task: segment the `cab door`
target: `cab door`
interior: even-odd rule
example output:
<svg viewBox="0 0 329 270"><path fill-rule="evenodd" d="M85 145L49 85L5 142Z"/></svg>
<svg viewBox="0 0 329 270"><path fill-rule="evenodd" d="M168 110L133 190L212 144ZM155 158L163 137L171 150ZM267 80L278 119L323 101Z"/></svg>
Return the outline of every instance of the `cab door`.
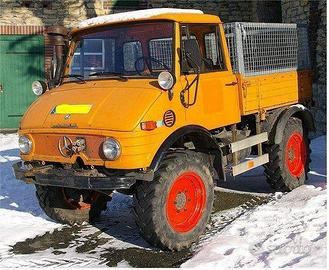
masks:
<svg viewBox="0 0 329 270"><path fill-rule="evenodd" d="M240 118L238 95L238 88L236 76L232 72L229 63L229 59L225 59L223 51L223 43L221 37L224 37L222 29L220 30L218 25L214 24L183 24L181 27L181 73L180 80L183 89L189 88L189 90L183 91L184 95L182 94L186 109L186 119L189 124L198 125L202 126L210 130L227 125L239 122ZM183 41L187 39L196 39L198 43L202 57L202 65L200 69L199 81L197 83L197 72L188 66L184 57L184 49Z"/></svg>

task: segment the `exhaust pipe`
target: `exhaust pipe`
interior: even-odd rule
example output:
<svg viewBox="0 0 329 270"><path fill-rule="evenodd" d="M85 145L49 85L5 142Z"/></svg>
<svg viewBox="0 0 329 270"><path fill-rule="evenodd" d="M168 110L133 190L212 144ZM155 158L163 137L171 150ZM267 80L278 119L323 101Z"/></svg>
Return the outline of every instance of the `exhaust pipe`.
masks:
<svg viewBox="0 0 329 270"><path fill-rule="evenodd" d="M60 83L61 75L63 71L64 65L64 59L68 43L68 35L69 31L65 27L61 26L49 26L47 29L47 34L49 38L50 43L53 45L53 55L50 73L49 87L50 89L54 87Z"/></svg>

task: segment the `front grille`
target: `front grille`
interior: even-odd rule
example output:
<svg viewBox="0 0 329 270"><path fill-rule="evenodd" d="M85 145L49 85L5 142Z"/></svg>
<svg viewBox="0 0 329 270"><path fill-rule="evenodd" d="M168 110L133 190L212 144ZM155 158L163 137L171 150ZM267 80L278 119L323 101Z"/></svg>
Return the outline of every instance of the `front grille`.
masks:
<svg viewBox="0 0 329 270"><path fill-rule="evenodd" d="M59 141L65 136L69 138L73 141L76 141L77 138L84 138L86 142L86 148L83 152L91 159L102 159L101 154L101 148L104 141L105 137L93 135L82 135L76 134L72 135L62 134L31 134L34 142L34 155L50 156L55 157L63 157L59 150Z"/></svg>

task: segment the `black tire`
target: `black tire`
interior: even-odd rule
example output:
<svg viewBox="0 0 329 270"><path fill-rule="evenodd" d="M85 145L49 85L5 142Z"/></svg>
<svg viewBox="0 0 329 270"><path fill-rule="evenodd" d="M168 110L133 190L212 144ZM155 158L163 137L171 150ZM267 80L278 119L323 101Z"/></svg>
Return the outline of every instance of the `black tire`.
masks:
<svg viewBox="0 0 329 270"><path fill-rule="evenodd" d="M78 194L88 194L92 191L87 191L57 187L44 186L36 185L36 196L39 202L40 207L41 207L48 217L60 223L72 225L77 224L81 224L84 222L91 222L100 216L101 212L106 209L107 201L111 200L111 197L101 193L96 193L96 198L91 202L90 200L90 207L80 208L75 204L69 202L66 194L69 192L74 192Z"/></svg>
<svg viewBox="0 0 329 270"><path fill-rule="evenodd" d="M281 144L275 144L267 145L265 149L266 152L269 153L269 163L265 165L265 174L267 181L270 185L275 191L284 191L282 192L290 191L304 184L307 180L307 173L309 172L310 154L310 142L308 138L308 133L306 129L303 129L302 121L297 118L291 117L288 121L283 132L283 138ZM305 151L302 159L303 167L299 170L297 170L297 173L293 170L289 168L286 155L289 148L288 143L289 139L293 134L297 134L302 138ZM295 154L293 151L293 155L292 160Z"/></svg>
<svg viewBox="0 0 329 270"><path fill-rule="evenodd" d="M136 192L134 195L134 210L136 218L136 222L144 239L153 245L165 249L174 250L178 251L190 247L192 243L198 239L200 235L204 232L211 213L214 199L213 169L208 155L203 154L190 151L181 151L179 152L170 152L164 157L159 168L156 172L153 182L141 182L136 188ZM190 196L192 192L185 190L182 186L182 191L178 191L173 204L173 200L168 199L170 194L174 194L178 179L183 183L189 183L190 179L187 180L183 177L192 177L193 181L196 181L193 187L194 197ZM173 210L182 215L187 213L189 222L185 221L181 224L170 225L170 218L177 213L172 213ZM201 210L192 211L198 202L204 206ZM197 197L195 194L204 194Z"/></svg>

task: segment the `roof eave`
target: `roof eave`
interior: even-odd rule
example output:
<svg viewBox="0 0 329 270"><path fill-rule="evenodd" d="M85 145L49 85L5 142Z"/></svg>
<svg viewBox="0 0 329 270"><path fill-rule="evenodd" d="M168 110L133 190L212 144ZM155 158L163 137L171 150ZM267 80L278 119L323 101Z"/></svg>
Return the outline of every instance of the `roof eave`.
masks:
<svg viewBox="0 0 329 270"><path fill-rule="evenodd" d="M160 20L166 20L181 23L215 23L217 24L222 23L219 17L214 15L204 14L194 14L178 13L176 14L163 14L154 16L147 18L134 19L121 21L110 22L98 24L96 24L81 28L76 27L71 30L71 34L75 34L79 32L94 28L96 28L106 26L122 24L134 22L140 22Z"/></svg>

